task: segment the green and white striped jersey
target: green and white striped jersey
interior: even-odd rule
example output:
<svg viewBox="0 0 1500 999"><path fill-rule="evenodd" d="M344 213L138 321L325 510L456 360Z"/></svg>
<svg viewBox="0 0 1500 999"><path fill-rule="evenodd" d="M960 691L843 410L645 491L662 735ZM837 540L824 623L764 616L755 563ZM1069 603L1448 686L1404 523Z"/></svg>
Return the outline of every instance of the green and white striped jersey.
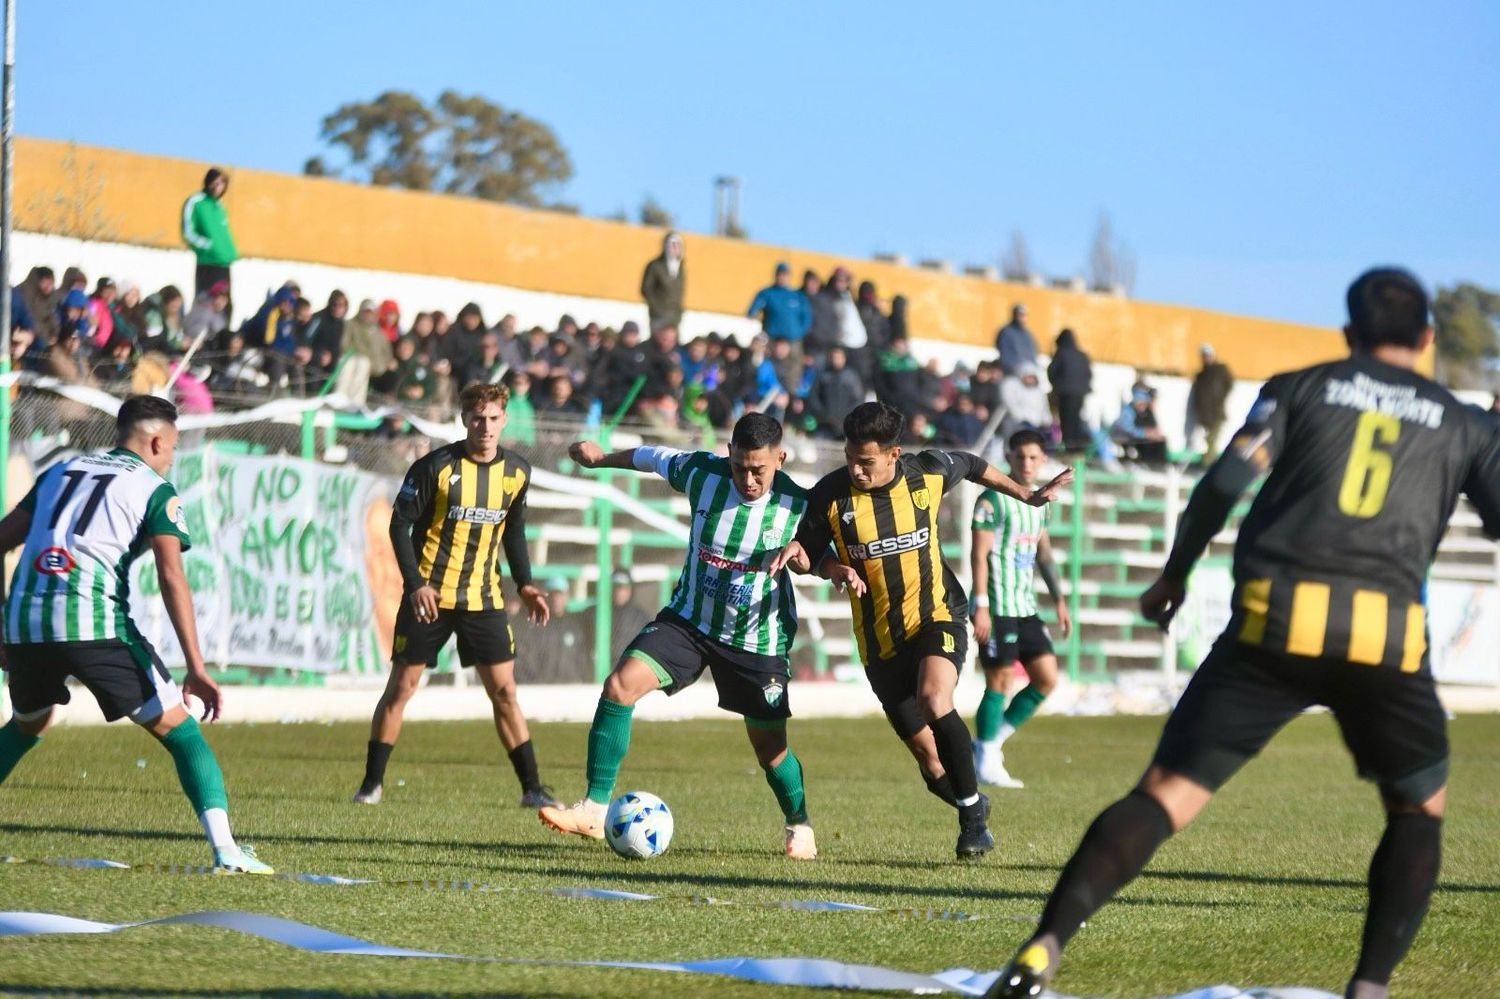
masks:
<svg viewBox="0 0 1500 999"><path fill-rule="evenodd" d="M185 551L190 545L180 501L175 488L132 452L118 449L69 459L45 471L19 505L31 513L31 522L4 609L4 641L9 644L134 639L135 633L128 606L129 566L158 534L178 537Z"/></svg>
<svg viewBox="0 0 1500 999"><path fill-rule="evenodd" d="M1038 546L1046 527L1050 506L1033 506L992 490L986 490L976 503L971 529L993 532L993 539L988 556L988 592L991 615L999 617L1026 617L1038 614L1034 577Z"/></svg>
<svg viewBox="0 0 1500 999"><path fill-rule="evenodd" d="M693 511L687 558L667 608L682 617L708 637L727 646L763 655L787 656L798 625L788 569L774 576L763 568L773 555L792 541L806 505L806 492L782 472L777 472L767 495L754 502L746 501L735 488L727 459L708 452L686 452L664 447L640 447L635 450L634 466L640 471L654 471L687 496Z"/></svg>

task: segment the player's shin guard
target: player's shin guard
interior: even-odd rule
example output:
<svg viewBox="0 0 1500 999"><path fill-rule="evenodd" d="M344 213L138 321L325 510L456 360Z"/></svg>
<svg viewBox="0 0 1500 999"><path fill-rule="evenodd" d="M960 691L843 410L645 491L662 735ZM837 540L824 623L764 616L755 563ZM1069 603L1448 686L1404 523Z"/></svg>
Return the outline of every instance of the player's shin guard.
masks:
<svg viewBox="0 0 1500 999"><path fill-rule="evenodd" d="M601 697L589 732L587 758L588 799L601 804L609 804L621 763L628 750L633 708Z"/></svg>
<svg viewBox="0 0 1500 999"><path fill-rule="evenodd" d="M393 744L370 740L367 745L367 759L364 779L360 789L361 793L369 794L382 786L389 759L394 748Z"/></svg>
<svg viewBox="0 0 1500 999"><path fill-rule="evenodd" d="M1004 693L986 688L983 695L975 716L975 738L982 743L992 741L998 734L1004 710L1005 698Z"/></svg>
<svg viewBox="0 0 1500 999"><path fill-rule="evenodd" d="M14 716L9 722L0 728L0 783L4 782L23 755L36 745L40 740L40 735L29 735L22 731Z"/></svg>
<svg viewBox="0 0 1500 999"><path fill-rule="evenodd" d="M526 791L536 790L541 787L532 741L529 739L508 751L508 756L522 789Z"/></svg>
<svg viewBox="0 0 1500 999"><path fill-rule="evenodd" d="M1047 696L1036 688L1034 684L1029 684L1014 695L1003 714L1003 721L1006 727L1013 731L1029 720Z"/></svg>
<svg viewBox="0 0 1500 999"><path fill-rule="evenodd" d="M1441 818L1419 813L1397 813L1389 815L1385 832L1372 858L1369 870L1369 898L1360 959L1353 977L1354 981L1385 985L1410 946L1425 916L1441 863Z"/></svg>
<svg viewBox="0 0 1500 999"><path fill-rule="evenodd" d="M783 813L786 825L796 825L808 822L803 777L803 769L799 759L789 747L781 762L773 767L764 767L766 778Z"/></svg>
<svg viewBox="0 0 1500 999"><path fill-rule="evenodd" d="M1156 798L1140 790L1135 790L1100 814L1086 832L1078 848L1063 870L1040 919L1037 937L1052 935L1061 949L1085 920L1101 907L1122 887L1139 874L1156 850L1173 832L1170 817Z"/></svg>
<svg viewBox="0 0 1500 999"><path fill-rule="evenodd" d="M160 740L173 759L181 785L195 812L200 814L211 808L227 810L228 800L222 773L213 752L204 739L198 723L191 715L167 733Z"/></svg>
<svg viewBox="0 0 1500 999"><path fill-rule="evenodd" d="M951 784L952 792L961 804L977 795L978 789L973 754L969 732L960 715L954 710L930 723L939 759Z"/></svg>

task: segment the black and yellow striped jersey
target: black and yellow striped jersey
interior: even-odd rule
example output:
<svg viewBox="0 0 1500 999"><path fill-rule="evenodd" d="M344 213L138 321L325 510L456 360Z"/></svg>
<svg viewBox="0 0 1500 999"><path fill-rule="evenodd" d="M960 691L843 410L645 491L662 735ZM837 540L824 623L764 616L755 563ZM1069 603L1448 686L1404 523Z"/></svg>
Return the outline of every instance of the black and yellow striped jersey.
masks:
<svg viewBox="0 0 1500 999"><path fill-rule="evenodd" d="M831 543L840 561L856 570L868 587L864 597L850 596L854 631L863 661L868 664L891 659L929 622L964 622L968 601L958 580L942 560L938 532L938 510L945 493L964 478L978 482L989 464L969 453L931 450L899 456L894 479L884 487L867 491L854 486L846 467L827 474L812 488L797 538L816 565Z"/></svg>
<svg viewBox="0 0 1500 999"><path fill-rule="evenodd" d="M492 461L482 464L469 457L463 441L430 452L410 467L393 508L390 531L407 594L427 584L438 590L440 609L494 610L503 608L499 556L502 545L517 588L532 582L525 540L526 497L532 471L528 461L502 446Z"/></svg>
<svg viewBox="0 0 1500 999"><path fill-rule="evenodd" d="M1422 375L1357 354L1349 359L1276 376L1268 382L1231 447L1268 458L1272 469L1240 529L1236 545L1234 611L1227 635L1245 643L1304 657L1333 659L1412 672L1428 671L1424 579L1461 492L1472 500L1492 537L1500 527L1500 443L1489 417Z"/></svg>

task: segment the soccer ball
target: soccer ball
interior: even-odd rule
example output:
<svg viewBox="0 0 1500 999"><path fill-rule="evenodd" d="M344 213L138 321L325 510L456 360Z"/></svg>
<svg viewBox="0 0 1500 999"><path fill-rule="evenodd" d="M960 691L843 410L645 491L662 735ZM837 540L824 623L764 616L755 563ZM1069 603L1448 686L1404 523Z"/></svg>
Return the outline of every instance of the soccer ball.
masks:
<svg viewBox="0 0 1500 999"><path fill-rule="evenodd" d="M674 820L668 806L658 797L650 793L636 791L626 793L616 798L607 809L604 826L606 842L618 855L628 858L641 859L657 856L668 848L673 834Z"/></svg>

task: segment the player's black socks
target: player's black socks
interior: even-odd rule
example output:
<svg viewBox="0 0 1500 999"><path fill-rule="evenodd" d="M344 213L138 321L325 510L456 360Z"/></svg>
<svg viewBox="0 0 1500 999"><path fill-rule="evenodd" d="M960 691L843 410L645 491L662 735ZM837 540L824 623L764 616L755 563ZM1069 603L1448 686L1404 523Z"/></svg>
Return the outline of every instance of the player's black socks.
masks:
<svg viewBox="0 0 1500 999"><path fill-rule="evenodd" d="M523 791L533 791L540 788L540 780L534 754L532 741L528 740L507 752Z"/></svg>
<svg viewBox="0 0 1500 999"><path fill-rule="evenodd" d="M367 760L364 781L361 787L361 793L370 793L383 784L386 768L394 745L371 740L367 746Z"/></svg>
<svg viewBox="0 0 1500 999"><path fill-rule="evenodd" d="M1369 870L1369 898L1361 952L1353 980L1384 985L1409 948L1425 916L1441 864L1441 818L1419 813L1396 813L1389 815L1385 832L1372 858Z"/></svg>
<svg viewBox="0 0 1500 999"><path fill-rule="evenodd" d="M1061 948L1090 916L1142 870L1156 850L1173 832L1171 821L1166 811L1154 797L1140 790L1134 790L1099 815L1088 829L1075 853L1065 866L1041 916L1037 937L1052 933Z"/></svg>
<svg viewBox="0 0 1500 999"><path fill-rule="evenodd" d="M954 710L930 723L938 756L944 768L956 801L963 801L979 793L975 770L971 737L965 724L958 712Z"/></svg>
<svg viewBox="0 0 1500 999"><path fill-rule="evenodd" d="M958 807L958 800L954 795L951 783L946 773L941 778L933 778L922 771L923 778L929 791L945 803L953 807Z"/></svg>

